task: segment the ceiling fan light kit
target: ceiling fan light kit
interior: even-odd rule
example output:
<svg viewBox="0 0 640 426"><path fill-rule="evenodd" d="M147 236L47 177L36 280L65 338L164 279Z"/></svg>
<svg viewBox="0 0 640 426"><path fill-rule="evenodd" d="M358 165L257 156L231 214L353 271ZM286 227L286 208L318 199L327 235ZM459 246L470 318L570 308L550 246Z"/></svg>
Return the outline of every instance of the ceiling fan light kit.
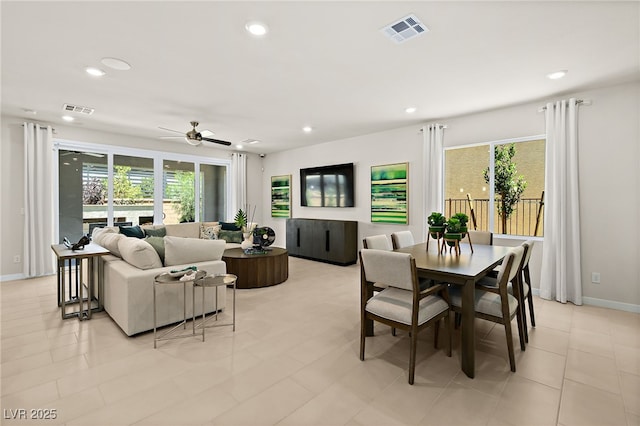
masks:
<svg viewBox="0 0 640 426"><path fill-rule="evenodd" d="M198 146L204 141L220 144L226 146L230 146L231 142L211 138L202 136L202 133L209 134L213 135L214 133L206 130L201 133L196 129L200 122L194 121L190 122L192 129L188 131L182 136L163 136L160 138L184 138L186 142L193 146ZM162 127L158 127L161 129L177 133L182 133L182 132Z"/></svg>

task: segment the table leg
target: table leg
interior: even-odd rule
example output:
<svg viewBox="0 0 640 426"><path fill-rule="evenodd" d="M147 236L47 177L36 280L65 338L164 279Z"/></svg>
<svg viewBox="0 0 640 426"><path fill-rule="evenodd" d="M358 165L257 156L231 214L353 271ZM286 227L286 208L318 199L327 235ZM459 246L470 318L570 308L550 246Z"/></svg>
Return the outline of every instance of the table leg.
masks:
<svg viewBox="0 0 640 426"><path fill-rule="evenodd" d="M474 378L475 374L475 330L474 326L475 316L475 282L472 280L467 280L462 288L462 307L461 352L461 365L462 369L469 378Z"/></svg>
<svg viewBox="0 0 640 426"><path fill-rule="evenodd" d="M88 281L87 312L86 319L90 320L92 312L92 300L93 296L94 276L95 272L94 268L95 264L94 263L94 257L89 257L87 260L88 264L87 269L87 274L88 276L87 281Z"/></svg>

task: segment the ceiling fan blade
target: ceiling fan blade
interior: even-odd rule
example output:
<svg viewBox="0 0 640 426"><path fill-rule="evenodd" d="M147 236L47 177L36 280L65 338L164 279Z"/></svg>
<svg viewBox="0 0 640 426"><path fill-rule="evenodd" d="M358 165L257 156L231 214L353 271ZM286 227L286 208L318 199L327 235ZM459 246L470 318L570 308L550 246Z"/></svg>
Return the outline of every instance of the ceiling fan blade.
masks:
<svg viewBox="0 0 640 426"><path fill-rule="evenodd" d="M179 131L175 130L162 127L158 127L158 128L163 130L177 133L184 134L184 132L183 131Z"/></svg>
<svg viewBox="0 0 640 426"><path fill-rule="evenodd" d="M210 138L202 137L201 139L204 141L220 144L222 145L229 146L231 145L231 142L221 140Z"/></svg>

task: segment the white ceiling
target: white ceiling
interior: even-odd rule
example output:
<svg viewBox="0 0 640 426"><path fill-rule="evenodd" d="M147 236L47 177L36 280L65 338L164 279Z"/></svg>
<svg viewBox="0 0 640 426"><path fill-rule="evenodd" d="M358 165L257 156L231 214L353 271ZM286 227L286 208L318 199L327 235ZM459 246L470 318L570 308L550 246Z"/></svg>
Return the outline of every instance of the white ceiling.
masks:
<svg viewBox="0 0 640 426"><path fill-rule="evenodd" d="M404 2L400 1L306 2L237 1L45 2L2 1L2 113L57 124L61 123L62 105L68 103L95 108L93 116L77 117L74 126L152 138L170 134L159 127L188 131L191 119L200 121L199 129L211 129L217 138L236 143L251 138L262 142L244 147L247 152L268 153L515 104L640 78L639 3L635 2L499 2ZM393 43L378 30L411 12L423 21L431 32L401 44ZM244 28L248 20L263 20L271 30L263 39L250 36ZM130 71L115 71L100 64L102 57L117 57L133 65ZM88 76L83 69L88 66L99 66L108 72L102 79ZM564 79L553 81L544 76L559 69L570 70ZM419 109L411 116L403 111L410 105ZM315 128L309 135L300 130L305 124ZM25 108L37 111L36 116L25 113Z"/></svg>

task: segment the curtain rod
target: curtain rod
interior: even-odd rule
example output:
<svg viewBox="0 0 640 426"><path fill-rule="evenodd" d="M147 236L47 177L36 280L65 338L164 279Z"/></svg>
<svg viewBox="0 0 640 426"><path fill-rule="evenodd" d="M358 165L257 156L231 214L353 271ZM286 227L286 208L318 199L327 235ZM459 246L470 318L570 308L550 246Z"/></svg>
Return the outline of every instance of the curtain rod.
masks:
<svg viewBox="0 0 640 426"><path fill-rule="evenodd" d="M587 100L577 99L576 102L577 105L583 104L588 106L592 104L592 102L591 100ZM543 106L538 109L538 112L542 112L546 110L548 108L545 106Z"/></svg>
<svg viewBox="0 0 640 426"><path fill-rule="evenodd" d="M38 125L40 130L44 130L47 129L48 126ZM56 133L56 130L53 126L52 129L52 133ZM21 124L24 128L25 123Z"/></svg>
<svg viewBox="0 0 640 426"><path fill-rule="evenodd" d="M447 129L448 127L449 126L445 125L440 124L439 126L438 124L439 128L443 129ZM422 133L424 127L424 126L419 129Z"/></svg>

